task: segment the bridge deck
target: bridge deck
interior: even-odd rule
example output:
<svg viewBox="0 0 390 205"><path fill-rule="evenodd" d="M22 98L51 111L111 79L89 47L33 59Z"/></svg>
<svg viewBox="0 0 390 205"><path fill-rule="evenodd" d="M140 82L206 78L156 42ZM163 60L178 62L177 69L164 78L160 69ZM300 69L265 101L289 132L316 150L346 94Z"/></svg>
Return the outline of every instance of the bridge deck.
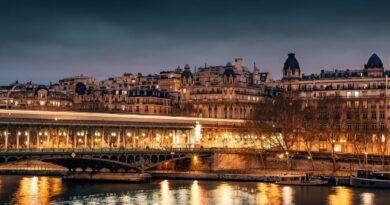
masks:
<svg viewBox="0 0 390 205"><path fill-rule="evenodd" d="M64 125L97 126L95 125L104 126L151 126L158 127L181 128L193 128L196 123L200 123L204 127L221 127L232 128L241 127L245 120L225 119L202 118L190 117L167 116L149 115L123 114L102 113L80 112L58 111L48 111L26 110L10 110L0 109L0 124L29 124L34 125L38 124L53 125Z"/></svg>

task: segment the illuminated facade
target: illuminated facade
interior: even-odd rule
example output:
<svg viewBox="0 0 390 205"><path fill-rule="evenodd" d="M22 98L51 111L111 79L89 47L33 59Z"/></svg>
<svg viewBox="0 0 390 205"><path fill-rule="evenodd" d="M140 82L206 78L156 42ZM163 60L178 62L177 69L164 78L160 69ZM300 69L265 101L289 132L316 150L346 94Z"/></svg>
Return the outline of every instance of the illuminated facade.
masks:
<svg viewBox="0 0 390 205"><path fill-rule="evenodd" d="M363 69L345 70L337 70L329 71L321 70L320 74L302 75L299 64L294 54L289 54L283 69L283 79L279 82L279 86L282 87L285 93L292 93L308 103L313 102L322 98L334 96L339 96L345 99L345 110L341 114L345 119L344 134L340 135L335 144L335 151L342 152L354 153L355 149L352 142L361 135L367 135L359 137L368 139L367 146L364 148L366 153L376 153L379 149L378 144L384 143L388 148L388 128L390 128L390 94L388 90L390 86L389 77L389 72L384 70L383 62L375 53L369 58ZM331 151L331 147L329 143L321 139L313 150L320 151ZM359 125L356 124L351 116L359 116ZM363 131L357 133L357 128ZM386 150L387 154L390 151Z"/></svg>
<svg viewBox="0 0 390 205"><path fill-rule="evenodd" d="M207 66L199 68L198 71L193 74L190 67L186 65L182 74L181 79L180 108L188 114L199 117L231 119L248 119L253 113L254 108L261 99L266 96L265 88L265 84L271 81L270 73L262 73L254 66L252 73L247 68L243 66L241 58L236 58L234 66L229 62L224 66Z"/></svg>
<svg viewBox="0 0 390 205"><path fill-rule="evenodd" d="M46 86L29 83L23 84L17 82L8 86L4 86L0 88L0 107L4 109L23 109L46 110L72 110L73 102L72 98L60 91L49 90Z"/></svg>

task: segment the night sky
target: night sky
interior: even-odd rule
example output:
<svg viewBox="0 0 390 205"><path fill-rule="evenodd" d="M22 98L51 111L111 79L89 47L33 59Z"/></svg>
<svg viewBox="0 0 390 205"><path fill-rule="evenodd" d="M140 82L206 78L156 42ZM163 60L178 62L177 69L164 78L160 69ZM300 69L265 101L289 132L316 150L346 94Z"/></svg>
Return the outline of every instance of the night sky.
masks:
<svg viewBox="0 0 390 205"><path fill-rule="evenodd" d="M99 80L129 72L149 74L172 69L187 63L191 66L214 65L223 65L237 57L244 57L244 64L252 69L254 60L261 70L271 72L276 79L280 78L283 64L289 52L295 52L303 73L318 72L322 69L360 69L372 53L377 53L381 58L386 68L390 68L390 1L360 0L291 1L199 0L150 0L130 1L92 0L88 1L78 0L57 0L38 1L0 0L0 84L7 84L17 80L24 82L31 81L39 83L57 82L60 78L82 74L95 76Z"/></svg>

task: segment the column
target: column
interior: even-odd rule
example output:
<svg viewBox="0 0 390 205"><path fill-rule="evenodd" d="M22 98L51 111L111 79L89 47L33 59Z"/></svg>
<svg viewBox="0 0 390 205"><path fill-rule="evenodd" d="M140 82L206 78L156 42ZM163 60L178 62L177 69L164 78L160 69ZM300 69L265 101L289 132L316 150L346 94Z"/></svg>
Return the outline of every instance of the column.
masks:
<svg viewBox="0 0 390 205"><path fill-rule="evenodd" d="M56 127L55 130L55 138L56 136L55 141L55 148L58 149L59 147L59 140L58 131L58 127Z"/></svg>
<svg viewBox="0 0 390 205"><path fill-rule="evenodd" d="M117 141L117 148L120 148L120 142L121 136L121 132L120 128L118 128L118 132Z"/></svg>
<svg viewBox="0 0 390 205"><path fill-rule="evenodd" d="M177 142L176 136L177 132L177 131L176 127L173 131L172 142L172 148L176 148Z"/></svg>
<svg viewBox="0 0 390 205"><path fill-rule="evenodd" d="M35 128L36 140L36 148L39 149L40 147L39 138L39 134L40 132L38 128Z"/></svg>
<svg viewBox="0 0 390 205"><path fill-rule="evenodd" d="M22 132L17 131L16 136L17 134L16 143L16 149L19 150L19 141L20 133Z"/></svg>
<svg viewBox="0 0 390 205"><path fill-rule="evenodd" d="M108 133L108 137L107 142L108 144L108 148L111 148L110 142L111 140L111 134L113 133Z"/></svg>
<svg viewBox="0 0 390 205"><path fill-rule="evenodd" d="M8 127L5 132L5 150L9 149L8 148L8 136L9 134Z"/></svg>
<svg viewBox="0 0 390 205"><path fill-rule="evenodd" d="M74 138L73 142L74 146L73 144L73 148L77 148L77 138L75 128L73 128L73 140Z"/></svg>
<svg viewBox="0 0 390 205"><path fill-rule="evenodd" d="M103 126L101 137L102 135L101 140L102 140L101 143L101 148L103 148L103 142L105 142L104 138L105 132L105 130Z"/></svg>
<svg viewBox="0 0 390 205"><path fill-rule="evenodd" d="M167 128L163 128L162 134L161 137L161 145L162 147L166 147L165 144L166 129Z"/></svg>
<svg viewBox="0 0 390 205"><path fill-rule="evenodd" d="M185 130L186 140L187 138L186 143L187 143L186 147L189 148L191 147L191 143L192 139L191 141L190 136L189 130Z"/></svg>
<svg viewBox="0 0 390 205"><path fill-rule="evenodd" d="M121 133L122 131L122 138L123 148L127 148L127 143L126 145L127 141L126 138L127 140L127 133L126 129L123 129L123 127Z"/></svg>
<svg viewBox="0 0 390 205"><path fill-rule="evenodd" d="M27 149L31 148L30 147L30 133L28 130L26 133L27 137L26 135L27 139Z"/></svg>
<svg viewBox="0 0 390 205"><path fill-rule="evenodd" d="M87 146L87 142L88 130L86 129L84 133L84 147L86 150Z"/></svg>
<svg viewBox="0 0 390 205"><path fill-rule="evenodd" d="M136 138L136 130L135 127L132 131L133 135L132 133L133 143L133 148L135 148Z"/></svg>
<svg viewBox="0 0 390 205"><path fill-rule="evenodd" d="M66 149L70 148L69 147L69 126L66 131Z"/></svg>
<svg viewBox="0 0 390 205"><path fill-rule="evenodd" d="M148 147L151 148L151 139L150 128L148 128L148 134L147 132L148 138Z"/></svg>
<svg viewBox="0 0 390 205"><path fill-rule="evenodd" d="M95 141L94 142L95 138L96 130L92 128L91 129L91 149L95 148L94 147Z"/></svg>
<svg viewBox="0 0 390 205"><path fill-rule="evenodd" d="M50 148L49 144L50 146L50 138L51 132L50 131L50 127L47 129L49 130L44 132L47 134L47 140L46 145L47 143L47 148Z"/></svg>

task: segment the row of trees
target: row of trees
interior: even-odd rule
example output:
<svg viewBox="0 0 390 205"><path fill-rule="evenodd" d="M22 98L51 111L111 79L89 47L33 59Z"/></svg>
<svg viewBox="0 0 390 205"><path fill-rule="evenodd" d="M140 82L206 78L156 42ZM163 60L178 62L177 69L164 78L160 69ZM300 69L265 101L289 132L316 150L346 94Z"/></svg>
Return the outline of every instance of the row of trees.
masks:
<svg viewBox="0 0 390 205"><path fill-rule="evenodd" d="M337 96L333 96L307 100L301 98L284 95L273 98L266 98L258 104L254 114L248 124L253 131L267 139L268 145L263 149L274 149L279 150L285 154L288 169L292 168L290 153L295 150L300 142L312 163L312 167L314 170L313 151L319 151L319 143L330 145L330 149L325 150L331 154L333 165L333 171L336 171L337 154L335 146L341 142L349 144L353 146L353 154L355 154L359 162L363 164L367 157L361 157L367 154L368 146L375 146L377 150L377 154L381 156L383 166L385 162L385 155L387 151L387 130L385 126L377 126L377 119L368 116L368 107L364 105L362 100L351 100Z"/></svg>

